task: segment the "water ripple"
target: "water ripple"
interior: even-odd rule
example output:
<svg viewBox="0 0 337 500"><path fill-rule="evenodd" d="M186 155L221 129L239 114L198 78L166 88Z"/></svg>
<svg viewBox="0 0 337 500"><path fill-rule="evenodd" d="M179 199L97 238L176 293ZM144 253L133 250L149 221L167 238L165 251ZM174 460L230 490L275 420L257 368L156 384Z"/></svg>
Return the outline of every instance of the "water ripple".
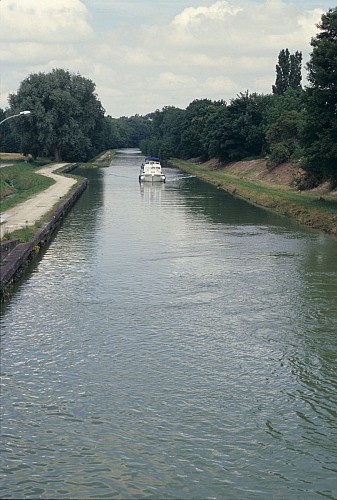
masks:
<svg viewBox="0 0 337 500"><path fill-rule="evenodd" d="M298 228L193 179L186 179L176 170L167 173L173 182L140 192L136 176L138 165L122 161L113 172L93 173L89 189L76 206L40 262L8 304L1 317L2 425L3 498L255 498L337 498L336 481L337 408L336 393L337 270L336 243Z"/></svg>

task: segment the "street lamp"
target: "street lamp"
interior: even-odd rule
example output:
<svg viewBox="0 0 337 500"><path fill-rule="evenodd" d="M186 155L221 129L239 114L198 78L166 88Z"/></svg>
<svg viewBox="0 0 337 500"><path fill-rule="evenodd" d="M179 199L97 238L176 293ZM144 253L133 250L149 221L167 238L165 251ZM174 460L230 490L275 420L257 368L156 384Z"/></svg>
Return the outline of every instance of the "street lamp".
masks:
<svg viewBox="0 0 337 500"><path fill-rule="evenodd" d="M19 114L12 115L6 118L0 122L0 125L6 121L12 118L13 118L17 117L21 115L26 115L31 114L31 111L27 110L25 110L18 113Z"/></svg>

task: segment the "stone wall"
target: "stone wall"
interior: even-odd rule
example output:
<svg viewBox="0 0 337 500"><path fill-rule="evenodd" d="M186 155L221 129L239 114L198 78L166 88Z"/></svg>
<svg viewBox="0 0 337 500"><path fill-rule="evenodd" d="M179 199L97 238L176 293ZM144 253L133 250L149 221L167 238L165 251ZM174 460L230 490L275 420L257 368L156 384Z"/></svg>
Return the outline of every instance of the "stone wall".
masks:
<svg viewBox="0 0 337 500"><path fill-rule="evenodd" d="M88 179L84 179L74 192L69 195L69 196L55 211L48 222L44 223L42 227L36 233L34 239L26 243L21 243L15 240L4 242L0 244L0 253L1 257L0 268L0 299L3 300L13 283L19 276L22 270L29 260L33 259L38 254L41 247L50 241L60 225L64 217L71 208L76 202L86 188L88 183Z"/></svg>

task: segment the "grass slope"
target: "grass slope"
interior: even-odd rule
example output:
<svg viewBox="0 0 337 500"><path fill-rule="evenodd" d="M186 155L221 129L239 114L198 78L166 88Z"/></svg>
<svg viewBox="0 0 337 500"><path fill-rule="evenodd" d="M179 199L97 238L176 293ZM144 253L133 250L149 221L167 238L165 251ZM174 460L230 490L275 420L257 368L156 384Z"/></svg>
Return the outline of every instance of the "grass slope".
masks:
<svg viewBox="0 0 337 500"><path fill-rule="evenodd" d="M256 205L267 208L293 219L300 223L330 234L337 237L337 196L322 189L307 191L299 191L290 186L296 174L296 168L288 166L288 171L286 175L278 175L276 170L269 172L265 164L265 160L255 160L247 162L237 162L228 166L221 166L210 162L203 164L174 159L169 162L184 171L195 175L200 178L217 186Z"/></svg>
<svg viewBox="0 0 337 500"><path fill-rule="evenodd" d="M12 165L0 168L0 207L1 211L7 210L19 203L29 198L38 192L42 191L54 183L54 180L45 176L37 175L35 167L28 163L15 163Z"/></svg>
<svg viewBox="0 0 337 500"><path fill-rule="evenodd" d="M46 159L37 160L32 163L20 162L21 155L13 153L0 153L1 159L6 165L0 168L0 212L4 212L17 204L23 202L52 185L56 181L46 176L37 174L37 168L50 162ZM48 219L51 213L56 209L54 205L46 215L34 225L6 234L1 241L5 241L9 239L17 239L21 241L28 241L32 239L36 231L41 225L43 221ZM113 149L101 153L89 163L79 164L79 166L91 168L100 168L109 166L114 153ZM75 175L75 178L80 182L81 178ZM73 177L70 173L66 175ZM64 200L60 199L59 204ZM72 189L76 188L75 184Z"/></svg>

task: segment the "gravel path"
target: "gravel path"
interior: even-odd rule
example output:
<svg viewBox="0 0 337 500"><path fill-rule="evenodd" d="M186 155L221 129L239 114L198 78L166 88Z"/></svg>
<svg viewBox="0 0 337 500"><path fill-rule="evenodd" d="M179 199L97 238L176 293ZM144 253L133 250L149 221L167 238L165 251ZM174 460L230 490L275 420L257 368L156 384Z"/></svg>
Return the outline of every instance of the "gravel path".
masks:
<svg viewBox="0 0 337 500"><path fill-rule="evenodd" d="M53 173L53 172L61 167L66 165L66 163L57 163L42 168L36 173L53 178L56 182L53 185L29 199L19 204L5 212L0 213L0 237L2 238L5 234L24 227L33 225L51 209L59 199L66 195L72 186L77 182L76 179Z"/></svg>

